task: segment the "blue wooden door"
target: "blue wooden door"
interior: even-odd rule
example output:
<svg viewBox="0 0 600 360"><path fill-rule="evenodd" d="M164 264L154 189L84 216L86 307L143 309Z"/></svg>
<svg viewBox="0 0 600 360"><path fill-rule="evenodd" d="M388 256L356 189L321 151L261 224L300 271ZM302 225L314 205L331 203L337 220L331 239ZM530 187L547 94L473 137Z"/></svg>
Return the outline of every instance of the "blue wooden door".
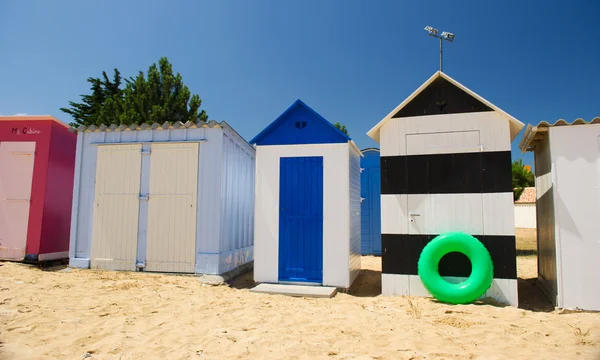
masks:
<svg viewBox="0 0 600 360"><path fill-rule="evenodd" d="M361 251L363 255L373 254L377 255L381 255L381 192L380 171L380 167L366 167L361 174L361 196L363 199L361 203Z"/></svg>
<svg viewBox="0 0 600 360"><path fill-rule="evenodd" d="M280 189L279 238L279 281L304 282L322 283L323 255L323 157L288 157L280 159Z"/></svg>

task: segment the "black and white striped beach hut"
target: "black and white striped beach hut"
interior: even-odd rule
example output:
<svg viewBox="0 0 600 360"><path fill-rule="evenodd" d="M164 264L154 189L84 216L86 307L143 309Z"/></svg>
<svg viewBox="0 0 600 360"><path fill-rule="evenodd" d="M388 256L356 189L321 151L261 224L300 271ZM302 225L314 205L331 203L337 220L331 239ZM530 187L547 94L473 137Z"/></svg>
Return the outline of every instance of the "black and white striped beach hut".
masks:
<svg viewBox="0 0 600 360"><path fill-rule="evenodd" d="M494 278L491 286L484 296L516 306L518 302L513 199L511 176L511 142L525 125L444 73L438 71L367 133L381 145L382 293L386 295L429 296L417 273L417 263L424 246L439 234L451 231L462 231L479 239L489 251L494 265ZM463 254L451 253L443 257L439 265L440 274L452 282L461 281L471 273L471 263Z"/></svg>

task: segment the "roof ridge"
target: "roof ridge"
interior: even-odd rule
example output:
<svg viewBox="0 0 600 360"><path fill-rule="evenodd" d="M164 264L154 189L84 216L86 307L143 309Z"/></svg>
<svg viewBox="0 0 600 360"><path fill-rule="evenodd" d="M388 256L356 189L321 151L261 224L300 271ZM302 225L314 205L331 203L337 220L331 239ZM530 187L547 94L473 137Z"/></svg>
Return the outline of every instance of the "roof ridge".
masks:
<svg viewBox="0 0 600 360"><path fill-rule="evenodd" d="M157 122L151 123L143 123L139 124L133 123L129 125L121 124L122 125L112 124L107 125L103 124L98 126L94 125L87 126L81 125L77 127L69 126L69 130L76 133L89 131L88 132L132 131L153 130L173 129L184 128L208 128L229 126L225 121L218 122L214 120L211 120L207 122L199 120L200 121L188 121L184 123L180 121L178 121L171 123L167 121L161 124Z"/></svg>

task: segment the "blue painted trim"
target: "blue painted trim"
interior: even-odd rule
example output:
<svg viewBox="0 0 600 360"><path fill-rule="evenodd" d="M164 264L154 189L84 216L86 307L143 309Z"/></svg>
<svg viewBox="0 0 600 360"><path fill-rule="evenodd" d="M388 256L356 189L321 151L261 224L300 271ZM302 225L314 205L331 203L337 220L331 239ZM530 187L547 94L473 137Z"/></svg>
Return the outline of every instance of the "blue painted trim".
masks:
<svg viewBox="0 0 600 360"><path fill-rule="evenodd" d="M344 143L352 140L351 138L343 133L331 123L299 99L298 99L274 121L270 124L251 140L249 144L258 145L279 145L302 144L325 143ZM306 109L313 117L313 119L318 121L324 125L327 130L331 130L328 134L327 139L323 139L317 140L308 133L307 138L303 141L295 141L279 136L274 136L273 133L280 125L287 121L298 111L301 111Z"/></svg>

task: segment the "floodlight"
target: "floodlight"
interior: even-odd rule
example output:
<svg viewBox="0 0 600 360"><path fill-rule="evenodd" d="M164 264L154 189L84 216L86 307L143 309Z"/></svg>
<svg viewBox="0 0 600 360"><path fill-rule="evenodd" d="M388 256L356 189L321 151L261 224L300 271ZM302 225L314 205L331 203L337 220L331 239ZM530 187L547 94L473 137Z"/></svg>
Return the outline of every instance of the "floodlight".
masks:
<svg viewBox="0 0 600 360"><path fill-rule="evenodd" d="M455 35L452 33L447 32L443 32L442 35L443 38L444 36L444 39L449 40L447 41L453 42Z"/></svg>
<svg viewBox="0 0 600 360"><path fill-rule="evenodd" d="M437 36L438 32L438 30L434 28L430 27L432 26L427 26L426 25L425 30L429 32L429 35L436 36Z"/></svg>
<svg viewBox="0 0 600 360"><path fill-rule="evenodd" d="M440 71L442 71L442 56L443 40L448 40L446 41L452 42L454 41L455 35L451 33L445 31L440 34L442 35L438 35L438 30L430 26L426 26L424 29L430 33L427 35L433 36L437 38L439 38L440 46Z"/></svg>

